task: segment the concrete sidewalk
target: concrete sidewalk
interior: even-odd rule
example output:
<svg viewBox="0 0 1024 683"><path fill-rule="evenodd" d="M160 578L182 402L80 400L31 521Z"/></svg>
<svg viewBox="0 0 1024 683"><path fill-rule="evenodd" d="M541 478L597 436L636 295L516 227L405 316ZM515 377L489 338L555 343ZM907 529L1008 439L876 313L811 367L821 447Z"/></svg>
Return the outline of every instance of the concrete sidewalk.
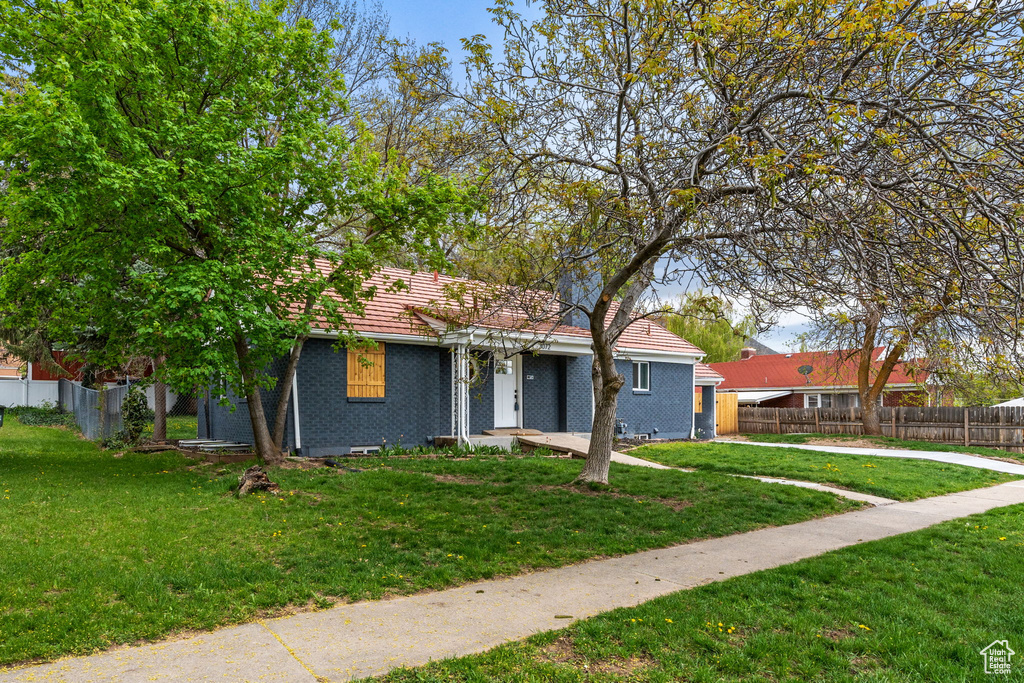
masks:
<svg viewBox="0 0 1024 683"><path fill-rule="evenodd" d="M895 500L863 493L841 489L817 483L793 480L781 478L734 474L724 473L728 476L753 479L768 483L772 483L807 488L830 493L843 497L868 503L874 506L892 504ZM673 469L690 472L697 471L693 469L672 467L626 454L619 453L613 451L611 458L612 462L634 466L665 470Z"/></svg>
<svg viewBox="0 0 1024 683"><path fill-rule="evenodd" d="M965 454L915 450L811 445L802 444L770 443L724 439L716 439L715 442L763 447L777 447L792 448L830 453L929 460L942 463L953 464L1024 476L1024 464L1019 464Z"/></svg>
<svg viewBox="0 0 1024 683"><path fill-rule="evenodd" d="M122 649L0 673L0 683L36 681L117 682L171 681L340 681L380 674L400 666L418 666L435 659L474 653L609 610L634 605L665 594L793 562L851 545L918 530L941 522L1003 506L1024 503L1024 480L996 486L905 503L896 503L792 525L761 530L499 580L481 582L447 590L391 600L355 603L322 611L232 627L182 640Z"/></svg>

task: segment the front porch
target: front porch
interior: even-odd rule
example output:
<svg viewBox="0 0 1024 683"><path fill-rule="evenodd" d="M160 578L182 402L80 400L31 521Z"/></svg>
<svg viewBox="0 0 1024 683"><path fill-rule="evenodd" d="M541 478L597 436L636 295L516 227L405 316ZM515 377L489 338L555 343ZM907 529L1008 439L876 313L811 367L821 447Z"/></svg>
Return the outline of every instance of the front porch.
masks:
<svg viewBox="0 0 1024 683"><path fill-rule="evenodd" d="M499 345L467 344L446 349L442 377L448 388L450 428L436 439L435 443L510 446L515 435L589 430L592 416L591 364L589 356L547 352L534 353L510 350Z"/></svg>
<svg viewBox="0 0 1024 683"><path fill-rule="evenodd" d="M542 448L579 458L585 457L589 443L590 434L586 432L553 432L547 433L531 429L497 429L485 430L483 434L469 435L463 443L472 446L494 446L510 449L517 440L525 452ZM452 446L460 442L456 436L440 436L435 439L435 446Z"/></svg>

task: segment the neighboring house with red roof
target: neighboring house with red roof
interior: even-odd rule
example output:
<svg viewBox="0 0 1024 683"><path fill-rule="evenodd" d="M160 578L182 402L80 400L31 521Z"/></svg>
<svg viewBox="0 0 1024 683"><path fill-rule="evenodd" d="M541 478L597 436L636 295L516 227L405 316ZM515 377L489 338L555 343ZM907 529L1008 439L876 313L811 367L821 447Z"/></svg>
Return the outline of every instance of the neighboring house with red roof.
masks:
<svg viewBox="0 0 1024 683"><path fill-rule="evenodd" d="M14 406L40 406L48 403L57 404L57 380L53 378L37 363L26 362L0 348L0 405L7 407Z"/></svg>
<svg viewBox="0 0 1024 683"><path fill-rule="evenodd" d="M0 348L0 379L21 379L27 369L25 363L19 359L7 353L4 349Z"/></svg>
<svg viewBox="0 0 1024 683"><path fill-rule="evenodd" d="M741 351L741 360L712 364L712 368L725 378L718 388L718 392L738 392L740 405L788 408L828 407L848 408L860 406L857 378L859 357L855 351L790 353L758 356L751 347ZM898 363L892 372L882 394L882 405L887 407L938 405L935 398L941 395L934 387L924 387L929 374L912 363ZM872 354L873 364L879 364L884 355L885 347L876 347Z"/></svg>
<svg viewBox="0 0 1024 683"><path fill-rule="evenodd" d="M493 430L537 429L543 432L590 432L593 413L590 334L580 319L564 315L560 301L554 295L529 291L517 302L479 282L429 273L385 268L363 286L377 288L361 316L348 319L353 330L376 343L376 350L335 349L340 331L316 325L303 349L296 372L284 448L314 457L364 451L399 443L408 447L434 442L437 437L455 436L464 439ZM722 377L699 362L704 352L655 322L642 319L630 325L615 348L617 368L627 379L619 396L618 434L629 437L688 438L699 432L710 437L714 430L714 388ZM215 397L204 402L199 415L199 437L251 443L252 433L244 398L228 394L227 398L237 409L219 405ZM271 411L278 397L270 390L263 404ZM695 414L695 392L701 392L703 410ZM269 370L279 373L286 366L283 359Z"/></svg>
<svg viewBox="0 0 1024 683"><path fill-rule="evenodd" d="M67 380L77 384L82 384L84 362L70 359L67 351L54 351L52 362L46 363L25 361L0 348L0 405L8 407L15 406L28 406L57 405L59 401L59 380ZM104 371L94 376L94 382L110 385L124 382L126 378L122 372ZM149 404L152 409L154 402L154 388L151 384L146 389ZM173 405L178 396L168 389L168 406ZM148 366L142 374L148 377L153 371Z"/></svg>

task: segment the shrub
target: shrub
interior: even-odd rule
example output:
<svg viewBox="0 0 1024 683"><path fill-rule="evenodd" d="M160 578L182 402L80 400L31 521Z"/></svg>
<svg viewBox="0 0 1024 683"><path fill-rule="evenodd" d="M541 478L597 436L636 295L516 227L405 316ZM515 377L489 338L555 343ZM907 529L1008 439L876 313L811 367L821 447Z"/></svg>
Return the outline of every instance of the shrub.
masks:
<svg viewBox="0 0 1024 683"><path fill-rule="evenodd" d="M5 413L9 417L15 417L23 424L29 426L56 426L75 427L74 415L63 412L51 403L45 402L38 407L26 406L10 406Z"/></svg>
<svg viewBox="0 0 1024 683"><path fill-rule="evenodd" d="M121 431L113 437L112 441L116 442L120 445L133 446L138 443L144 429L151 420L152 411L148 408L148 404L145 392L140 385L136 384L130 387L123 401L121 409L123 426Z"/></svg>
<svg viewBox="0 0 1024 683"><path fill-rule="evenodd" d="M451 457L465 457L477 455L499 456L512 454L514 452L499 446L481 445L474 445L426 446L420 445L410 448L399 445L383 445L375 455L384 457L395 456L418 456L431 455Z"/></svg>

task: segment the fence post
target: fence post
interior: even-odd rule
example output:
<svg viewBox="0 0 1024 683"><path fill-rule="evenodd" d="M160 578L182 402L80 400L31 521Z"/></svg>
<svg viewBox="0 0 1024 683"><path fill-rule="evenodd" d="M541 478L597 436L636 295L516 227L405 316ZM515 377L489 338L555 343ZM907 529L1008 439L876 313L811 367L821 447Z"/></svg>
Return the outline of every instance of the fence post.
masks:
<svg viewBox="0 0 1024 683"><path fill-rule="evenodd" d="M896 412L897 410L894 406L891 413L891 428L890 435L893 439L897 437L896 424Z"/></svg>
<svg viewBox="0 0 1024 683"><path fill-rule="evenodd" d="M99 413L99 438L101 439L106 437L105 431L106 421L106 396L105 391L106 387L106 383L101 383L99 389L97 409Z"/></svg>
<svg viewBox="0 0 1024 683"><path fill-rule="evenodd" d="M969 422L969 409L966 407L964 407L964 443L965 447L970 447Z"/></svg>
<svg viewBox="0 0 1024 683"><path fill-rule="evenodd" d="M820 410L819 406L814 408L815 428L816 432L821 433L820 424Z"/></svg>
<svg viewBox="0 0 1024 683"><path fill-rule="evenodd" d="M856 423L856 408L851 406L850 411L850 435L855 434L854 427ZM861 433L864 434L863 422L861 425Z"/></svg>
<svg viewBox="0 0 1024 683"><path fill-rule="evenodd" d="M779 408L775 408L775 423L776 421L777 434L782 434L781 427L780 416L780 412Z"/></svg>

